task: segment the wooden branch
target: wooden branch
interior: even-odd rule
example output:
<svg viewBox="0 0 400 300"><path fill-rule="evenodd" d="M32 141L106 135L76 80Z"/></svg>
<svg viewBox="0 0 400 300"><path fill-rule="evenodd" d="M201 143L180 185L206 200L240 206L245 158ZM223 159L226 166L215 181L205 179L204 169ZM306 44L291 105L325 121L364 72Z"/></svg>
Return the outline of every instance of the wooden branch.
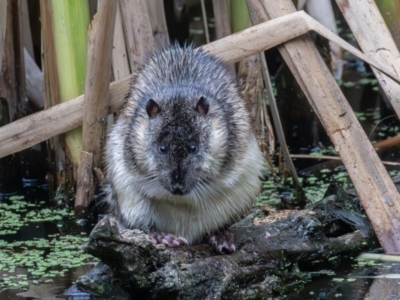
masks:
<svg viewBox="0 0 400 300"><path fill-rule="evenodd" d="M397 135L381 141L374 144L373 145L374 149L379 153L381 153L388 150L389 149L400 145L400 135Z"/></svg>
<svg viewBox="0 0 400 300"><path fill-rule="evenodd" d="M15 74L16 94L17 96L15 104L17 108L16 114L16 118L22 118L28 114L28 102L26 96L26 86L25 69L23 49L23 26L22 17L23 19L22 10L22 0L11 0L12 13L13 35L13 49Z"/></svg>
<svg viewBox="0 0 400 300"><path fill-rule="evenodd" d="M259 57L261 62L264 85L266 89L266 94L269 100L272 118L274 123L276 133L280 144L280 148L285 158L286 165L290 172L294 182L297 187L301 187L301 185L297 172L295 168L288 149L279 114L269 74L267 62L264 53L260 53ZM254 26L262 22L258 16L256 11L254 10L255 8L250 4L249 0L247 0L247 4L251 21ZM269 163L271 159L267 159ZM270 169L273 170L273 165ZM273 130L270 131L273 132Z"/></svg>
<svg viewBox="0 0 400 300"><path fill-rule="evenodd" d="M200 0L202 13L203 25L206 41L207 44L210 43L210 39L208 27L208 24L206 11L205 4L204 0Z"/></svg>
<svg viewBox="0 0 400 300"><path fill-rule="evenodd" d="M27 96L30 102L35 109L37 111L43 108L44 106L43 79L43 74L39 67L26 49L24 49L24 60L26 75L25 73L26 81L26 88Z"/></svg>
<svg viewBox="0 0 400 300"><path fill-rule="evenodd" d="M164 46L165 48L169 43L168 27L167 26L164 5L164 1L154 0L147 0L146 3L147 3L149 18L151 22L152 31L154 39L154 45L157 50Z"/></svg>
<svg viewBox="0 0 400 300"><path fill-rule="evenodd" d="M341 158L337 156L323 155L319 155L301 154L290 154L291 159L292 158L309 159L313 159L322 160L320 159L327 160L332 160L339 161L343 160ZM396 166L400 166L400 163L398 162L383 161L381 162L385 165Z"/></svg>
<svg viewBox="0 0 400 300"><path fill-rule="evenodd" d="M78 171L77 194L75 202L75 210L80 207L85 213L93 197L93 177L92 167L97 168L100 166L102 150L104 146L106 131L106 122L108 113L109 101L109 85L111 74L111 62L114 30L117 7L117 1L100 1L98 7L98 13L95 15L88 32L88 41L87 60L85 84L83 130L83 139L81 159ZM91 155L93 160L90 161Z"/></svg>
<svg viewBox="0 0 400 300"><path fill-rule="evenodd" d="M310 16L329 30L336 35L338 34L336 22L332 5L331 0L308 0L306 4L306 10ZM329 43L331 62L331 66L332 72L336 80L340 79L343 71L342 56L342 50L339 45L332 42Z"/></svg>
<svg viewBox="0 0 400 300"><path fill-rule="evenodd" d="M0 67L0 97L6 99L8 105L8 109L10 117L9 121L12 122L16 119L17 111L16 102L17 104L17 94L15 72L15 61L14 52L12 14L12 9L11 0L7 0L7 5L3 8L7 9L1 13L5 13L5 19L1 21L6 23L3 28L5 36L3 38L2 51L1 55L2 57L2 64ZM2 140L0 136L0 141Z"/></svg>
<svg viewBox="0 0 400 300"><path fill-rule="evenodd" d="M89 30L86 75L85 81L84 108L83 137L83 151L93 152L93 164L95 168L99 166L101 154L101 150L103 146L102 141L104 141L106 119L108 114L109 100L109 85L111 74L111 58L115 20L117 5L117 1L99 1L98 12L93 19L92 24Z"/></svg>
<svg viewBox="0 0 400 300"><path fill-rule="evenodd" d="M128 56L126 49L126 45L122 20L121 5L120 1L118 1L114 33L113 43L112 58L112 66L113 70L114 80L118 80L123 78L129 75L130 73L129 63Z"/></svg>
<svg viewBox="0 0 400 300"><path fill-rule="evenodd" d="M386 253L400 253L400 195L385 169L348 103L312 41L309 36L302 36L286 43L278 48L317 115L320 119L343 161L381 244ZM283 15L292 13L296 10L290 0L262 0L264 10L255 10L261 19L266 21L272 18L277 18ZM260 3L255 0L251 0L256 5Z"/></svg>
<svg viewBox="0 0 400 300"><path fill-rule="evenodd" d="M336 0L337 3L353 33L360 47L369 58L372 58L387 69L393 70L396 74L400 75L400 52L395 43L374 1L366 0L361 0L356 2L345 0ZM398 117L400 117L400 85L396 83L378 70L373 67L372 69L380 85L390 102Z"/></svg>
<svg viewBox="0 0 400 300"><path fill-rule="evenodd" d="M231 32L231 25L230 12L228 0L213 0L213 6L215 22L216 39L219 39L227 36L232 33Z"/></svg>
<svg viewBox="0 0 400 300"><path fill-rule="evenodd" d="M42 57L42 64L44 87L44 100L45 98L44 108L47 109L57 105L60 103L59 79L58 77L57 62L55 49L53 35L54 37L54 32L52 24L52 10L51 5L49 0L40 0L40 9L41 29L43 54Z"/></svg>
<svg viewBox="0 0 400 300"><path fill-rule="evenodd" d="M5 42L4 44L6 34L7 22L7 10L8 0L0 0L0 73L2 68L2 64L4 53L4 48Z"/></svg>
<svg viewBox="0 0 400 300"><path fill-rule="evenodd" d="M82 125L82 120L84 105L84 96L82 95L67 102L53 106L45 110L21 119L6 126L0 127L0 157L28 148L51 137L58 135ZM132 77L128 77L110 84L110 97L111 101L109 109L110 113L115 112L122 105Z"/></svg>
<svg viewBox="0 0 400 300"><path fill-rule="evenodd" d="M44 104L45 111L47 109L57 105L60 103L60 89L56 55L54 41L54 33L52 21L52 10L50 0L40 0L40 16L41 26L42 48L42 68L43 72ZM68 193L70 185L69 182L73 182L71 172L68 172L69 168L66 168L66 156L61 142L64 137L59 135L56 135L46 141L47 149L49 161L53 162L57 167L48 173L49 190L52 194L51 197L52 201L56 198L52 191L56 191L59 186L62 186L65 192Z"/></svg>
<svg viewBox="0 0 400 300"><path fill-rule="evenodd" d="M89 212L88 207L93 197L94 193L94 187L95 187L93 179L93 154L90 152L81 151L81 158L78 175L77 186L76 191L75 210L75 214L77 218L82 218L87 216ZM104 2L112 2L110 1L101 1Z"/></svg>
<svg viewBox="0 0 400 300"><path fill-rule="evenodd" d="M275 31L259 31L261 24L240 32L243 34L245 33L249 36L238 35L238 34L221 39L202 47L227 61L235 61L234 57L244 57L249 56L257 52L266 50L273 47L272 45L278 45L284 42L297 37L310 31L314 31L339 45L344 49L371 65L375 67L396 82L400 84L400 78L398 74L383 66L374 59L372 59L343 40L339 37L335 35L305 13L301 11L270 20L269 22L277 21L280 25L276 24ZM239 47L230 47L232 43L236 44L237 41ZM288 16L289 20L283 18ZM266 41L266 35L269 39Z"/></svg>
<svg viewBox="0 0 400 300"><path fill-rule="evenodd" d="M150 22L146 0L120 0L122 14L129 59L130 67L132 71L142 66L145 58L145 55L154 49L154 39L152 31L151 22Z"/></svg>
<svg viewBox="0 0 400 300"><path fill-rule="evenodd" d="M325 31L318 27L316 22L303 12L296 12L247 29L235 34L221 39L201 47L206 51L219 57L229 63L234 63L239 61L243 58L276 46L285 41L292 39L305 33L312 29L320 33ZM6 126L0 127L0 157L25 149L33 145L82 125L83 96L82 95L66 103L63 103L38 113L31 115ZM117 111L123 103L130 83L134 75L117 81L110 84L110 104L109 113ZM351 53L380 69L387 74L393 74L393 78L400 82L400 79L390 71L380 67L378 63L368 58L362 53L339 38L335 36L332 40L339 43L345 49ZM331 34L324 32L328 36Z"/></svg>

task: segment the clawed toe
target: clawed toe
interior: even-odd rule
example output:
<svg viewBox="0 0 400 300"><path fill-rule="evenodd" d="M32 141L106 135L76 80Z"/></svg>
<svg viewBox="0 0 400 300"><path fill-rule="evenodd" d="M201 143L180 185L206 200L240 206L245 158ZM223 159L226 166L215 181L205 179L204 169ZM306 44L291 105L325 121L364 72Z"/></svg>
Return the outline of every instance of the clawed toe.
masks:
<svg viewBox="0 0 400 300"><path fill-rule="evenodd" d="M161 232L154 232L150 234L151 239L154 244L163 244L169 247L177 247L181 245L186 245L189 243L188 242L185 238L176 236L176 235Z"/></svg>
<svg viewBox="0 0 400 300"><path fill-rule="evenodd" d="M225 251L229 253L233 253L236 249L233 240L233 236L229 231L226 231L222 232L218 232L211 234L207 235L206 238L207 241L214 250L219 253L223 253Z"/></svg>

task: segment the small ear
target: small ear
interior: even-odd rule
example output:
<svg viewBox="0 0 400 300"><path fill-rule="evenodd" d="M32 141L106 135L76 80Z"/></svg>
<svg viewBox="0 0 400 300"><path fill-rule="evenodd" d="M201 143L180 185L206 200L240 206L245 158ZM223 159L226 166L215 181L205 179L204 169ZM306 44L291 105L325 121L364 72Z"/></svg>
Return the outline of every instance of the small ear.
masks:
<svg viewBox="0 0 400 300"><path fill-rule="evenodd" d="M207 115L209 108L209 104L207 100L203 97L201 97L198 102L196 106L195 111L202 115Z"/></svg>
<svg viewBox="0 0 400 300"><path fill-rule="evenodd" d="M149 117L151 118L158 114L160 111L160 109L157 103L152 99L149 99L146 105L146 110Z"/></svg>

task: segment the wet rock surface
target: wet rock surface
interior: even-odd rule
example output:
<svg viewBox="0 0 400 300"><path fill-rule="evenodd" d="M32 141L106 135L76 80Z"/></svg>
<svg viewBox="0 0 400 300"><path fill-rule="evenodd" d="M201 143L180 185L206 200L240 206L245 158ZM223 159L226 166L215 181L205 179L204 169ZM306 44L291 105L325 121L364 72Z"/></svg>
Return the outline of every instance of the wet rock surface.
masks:
<svg viewBox="0 0 400 300"><path fill-rule="evenodd" d="M89 293L111 299L261 299L278 293L289 292L300 286L309 280L308 275L298 270L298 264L306 264L316 260L327 260L333 256L346 253L358 253L370 246L373 232L365 228L358 228L356 224L344 231L340 224L343 220L329 218L326 214L327 202L312 210L287 210L277 212L267 208L255 210L248 216L231 227L237 251L231 254L218 255L206 243L190 246L182 246L175 248L169 248L164 245L154 245L148 235L139 230L125 230L120 233L116 222L110 217L106 217L99 222L91 233L89 242L84 247L84 251L98 257L102 262L95 269L80 277L77 282L78 288ZM339 211L334 207L332 211Z"/></svg>

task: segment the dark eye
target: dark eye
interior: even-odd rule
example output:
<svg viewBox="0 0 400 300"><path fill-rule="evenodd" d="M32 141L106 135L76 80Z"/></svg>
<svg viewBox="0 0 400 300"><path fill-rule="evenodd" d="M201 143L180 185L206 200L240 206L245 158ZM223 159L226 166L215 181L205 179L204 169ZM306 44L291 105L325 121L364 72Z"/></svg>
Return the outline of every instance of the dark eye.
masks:
<svg viewBox="0 0 400 300"><path fill-rule="evenodd" d="M195 153L197 151L197 147L196 144L192 143L191 143L187 145L187 152L190 153Z"/></svg>
<svg viewBox="0 0 400 300"><path fill-rule="evenodd" d="M165 154L167 151L167 149L165 145L160 145L159 148L159 152L163 154Z"/></svg>

